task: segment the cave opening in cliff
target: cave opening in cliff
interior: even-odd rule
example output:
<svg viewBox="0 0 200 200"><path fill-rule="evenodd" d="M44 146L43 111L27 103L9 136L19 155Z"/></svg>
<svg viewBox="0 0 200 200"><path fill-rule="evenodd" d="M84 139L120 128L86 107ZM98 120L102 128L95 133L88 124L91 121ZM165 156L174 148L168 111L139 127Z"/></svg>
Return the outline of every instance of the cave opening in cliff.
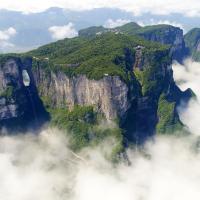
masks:
<svg viewBox="0 0 200 200"><path fill-rule="evenodd" d="M30 77L27 71L28 70L23 70L22 73L23 82L24 86L28 87L29 85L30 87Z"/></svg>

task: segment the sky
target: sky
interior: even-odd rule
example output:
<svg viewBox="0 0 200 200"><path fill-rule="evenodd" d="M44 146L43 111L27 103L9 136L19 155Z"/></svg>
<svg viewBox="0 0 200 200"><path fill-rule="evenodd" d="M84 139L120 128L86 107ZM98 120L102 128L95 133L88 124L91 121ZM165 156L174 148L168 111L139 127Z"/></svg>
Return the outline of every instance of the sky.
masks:
<svg viewBox="0 0 200 200"><path fill-rule="evenodd" d="M178 13L193 17L196 16L200 16L200 0L184 0L186 1L178 0L164 0L166 1L160 0L72 0L74 1L68 0L20 0L16 1L10 0L0 0L0 9L7 9L12 10L21 11L25 13L35 12L39 12L44 10L50 7L60 7L68 9L79 10L84 10L89 9L106 7L111 8L119 8L133 13L136 15L140 15L149 12L155 14L162 14L164 15L172 13Z"/></svg>

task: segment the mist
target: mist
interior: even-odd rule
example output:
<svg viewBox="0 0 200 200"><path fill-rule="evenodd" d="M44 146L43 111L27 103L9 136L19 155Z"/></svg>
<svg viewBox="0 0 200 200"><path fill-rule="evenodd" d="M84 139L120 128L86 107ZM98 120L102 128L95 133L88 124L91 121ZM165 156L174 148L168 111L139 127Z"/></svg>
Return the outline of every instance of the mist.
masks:
<svg viewBox="0 0 200 200"><path fill-rule="evenodd" d="M192 133L191 135L175 136L157 136L154 141L148 141L142 150L127 149L127 154L132 164L129 166L126 162L122 162L115 165L105 158L104 153L108 149L110 145L109 141L94 148L86 148L77 154L70 150L67 135L56 129L44 129L40 134L36 135L29 133L25 135L9 136L0 136L0 199L5 200L95 200L109 200L113 199L118 200L180 200L199 200L200 196L200 143L199 136L200 132L198 114L200 110L200 92L198 89L200 82L200 64L196 63L191 60L187 60L184 65L174 64L173 67L175 80L182 90L191 87L198 97L189 103L189 107L185 108L183 106L179 108L181 119Z"/></svg>
<svg viewBox="0 0 200 200"><path fill-rule="evenodd" d="M200 125L199 127L200 119L199 115L200 111L200 63L196 62L191 59L187 59L186 61L185 59L184 65L177 64L177 63L173 65L174 77L175 80L177 84L182 90L186 90L187 88L191 88L195 94L197 98L193 98L189 103L189 107L185 108L185 105L181 106L180 105L179 112L181 120L189 129L191 133L198 135L200 135Z"/></svg>

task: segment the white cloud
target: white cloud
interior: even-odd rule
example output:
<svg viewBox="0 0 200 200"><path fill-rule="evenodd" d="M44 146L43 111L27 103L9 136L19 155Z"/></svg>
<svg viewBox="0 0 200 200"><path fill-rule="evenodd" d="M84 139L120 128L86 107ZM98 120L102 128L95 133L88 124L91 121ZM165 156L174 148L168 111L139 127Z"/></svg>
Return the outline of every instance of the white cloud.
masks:
<svg viewBox="0 0 200 200"><path fill-rule="evenodd" d="M132 163L131 167L122 162L114 166L106 160L102 152L105 148L87 149L77 155L69 149L66 136L56 130L52 130L48 129L37 135L0 136L0 187L0 196L2 200L59 200L63 199L74 200L109 200L113 199L118 200L176 200L186 200L190 199L195 200L199 200L200 194L199 188L200 182L200 154L195 146L195 137L176 138L172 136L164 137L158 136L154 142L149 142L141 153L133 150L128 151L129 158ZM107 148L111 147L108 144ZM191 148L192 144L195 147Z"/></svg>
<svg viewBox="0 0 200 200"><path fill-rule="evenodd" d="M15 45L10 42L9 41L11 38L12 37L16 35L17 33L17 31L12 27L9 28L5 30L0 30L0 50L4 52L5 51L10 48L15 47L13 46Z"/></svg>
<svg viewBox="0 0 200 200"><path fill-rule="evenodd" d="M174 21L164 20L158 20L150 19L149 22L145 23L141 21L138 22L138 24L142 26L151 25L162 24L166 24L181 28L185 33L184 26L183 25Z"/></svg>
<svg viewBox="0 0 200 200"><path fill-rule="evenodd" d="M17 32L16 31L13 27L11 27L5 30L0 30L0 40L3 41L7 41L12 37L15 35L16 35Z"/></svg>
<svg viewBox="0 0 200 200"><path fill-rule="evenodd" d="M120 19L115 20L111 19L109 19L105 22L104 27L109 28L114 28L120 26L121 26L130 22L130 20Z"/></svg>
<svg viewBox="0 0 200 200"><path fill-rule="evenodd" d="M53 26L49 28L49 32L51 33L53 39L57 39L72 38L78 36L78 33L74 27L75 26L71 23L68 24L63 26Z"/></svg>
<svg viewBox="0 0 200 200"><path fill-rule="evenodd" d="M36 12L41 11L50 7L56 6L71 9L79 10L83 10L95 8L109 7L110 8L118 8L123 9L127 11L133 12L135 14L141 14L147 12L158 14L181 13L188 16L200 16L200 0L188 0L184 1L180 0L167 0L163 1L159 0L111 0L73 0L74 1L68 0L22 0L18 1L8 0L1 0L0 8L4 8L26 12Z"/></svg>
<svg viewBox="0 0 200 200"><path fill-rule="evenodd" d="M197 135L200 135L200 119L199 115L200 111L200 92L199 88L200 84L200 63L192 61L193 60L189 59L185 61L184 65L177 64L177 63L173 65L174 75L174 77L177 83L182 90L186 90L187 88L191 88L194 92L196 94L197 98L196 100L191 100L188 108L182 107L180 107L180 117L183 123L187 125L191 132Z"/></svg>

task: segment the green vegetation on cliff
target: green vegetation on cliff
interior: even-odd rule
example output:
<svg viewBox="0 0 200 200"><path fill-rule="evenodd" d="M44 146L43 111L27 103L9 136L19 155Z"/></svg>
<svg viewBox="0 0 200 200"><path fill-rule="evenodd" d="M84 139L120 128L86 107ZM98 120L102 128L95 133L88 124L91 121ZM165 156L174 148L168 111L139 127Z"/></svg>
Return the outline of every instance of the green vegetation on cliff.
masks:
<svg viewBox="0 0 200 200"><path fill-rule="evenodd" d="M200 48L199 50L200 46L200 28L195 28L191 30L184 36L184 38L185 42L188 49L189 49L189 53L194 60L199 61L200 61Z"/></svg>
<svg viewBox="0 0 200 200"><path fill-rule="evenodd" d="M68 76L72 76L81 74L85 74L88 78L93 79L100 79L106 74L114 76L115 75L119 76L125 81L129 80L128 79L127 71L132 69L127 69L133 64L135 51L135 47L139 45L145 47L143 53L147 54L159 51L162 52L162 51L166 52L168 49L168 47L163 45L147 41L144 40L136 36L131 36L118 34L108 33L103 35L98 36L92 39L85 39L81 38L67 39L48 45L42 47L36 50L30 52L25 55L31 56L35 59L35 63L34 67L37 63L42 66L41 67L53 70L54 71L61 71L65 72ZM129 51L132 56L127 57L127 52Z"/></svg>
<svg viewBox="0 0 200 200"><path fill-rule="evenodd" d="M158 133L175 133L175 131L181 130L183 127L183 125L180 120L177 113L176 108L176 102L170 102L165 95L166 94L162 94L159 99L158 106L158 112L157 110L158 118L158 123L156 128Z"/></svg>
<svg viewBox="0 0 200 200"><path fill-rule="evenodd" d="M118 154L123 151L123 139L122 130L116 126L117 127L102 127L101 122L104 118L94 111L93 107L89 106L75 106L71 111L67 109L57 109L49 110L52 116L51 125L59 128L67 132L70 137L70 145L72 149L76 151L80 150L84 147L90 146L96 146L106 138L110 137L114 139L115 144L112 148L111 159L115 159Z"/></svg>
<svg viewBox="0 0 200 200"><path fill-rule="evenodd" d="M8 100L10 100L13 96L14 91L14 87L12 86L8 86L0 95L0 97L3 97L7 99Z"/></svg>
<svg viewBox="0 0 200 200"><path fill-rule="evenodd" d="M143 70L135 69L134 71L134 75L135 73L137 79L140 83L142 88L142 92L143 96L155 96L159 97L159 96L161 92L166 86L166 84L169 84L169 80L167 80L168 73L170 73L171 72L167 72L167 67L170 66L171 62L169 55L164 52L163 52L157 51L159 52L149 52L147 56L149 59L148 64L147 68L146 66Z"/></svg>

